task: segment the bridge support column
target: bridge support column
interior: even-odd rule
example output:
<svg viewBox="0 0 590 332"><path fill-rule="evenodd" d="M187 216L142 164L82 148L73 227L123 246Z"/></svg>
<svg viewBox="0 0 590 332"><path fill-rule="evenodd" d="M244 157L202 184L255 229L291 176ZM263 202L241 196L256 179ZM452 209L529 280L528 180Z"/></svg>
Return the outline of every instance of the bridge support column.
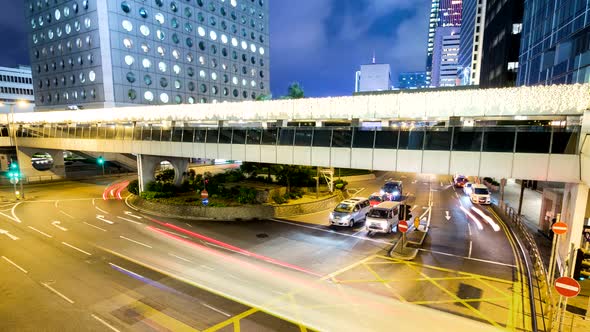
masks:
<svg viewBox="0 0 590 332"><path fill-rule="evenodd" d="M19 147L16 152L21 172L21 176L25 178L27 182L32 182L45 181L65 178L66 174L63 152L62 150L38 149L35 149L24 147ZM33 165L33 155L37 153L48 153L53 160L53 164L46 164L42 162L38 163L37 170Z"/></svg>
<svg viewBox="0 0 590 332"><path fill-rule="evenodd" d="M182 184L184 174L188 169L189 159L185 158L160 156L144 155L137 155L137 163L139 187L140 192L145 191L145 186L150 182L155 180L155 172L162 161L169 161L173 167L175 172L174 185L179 186Z"/></svg>
<svg viewBox="0 0 590 332"><path fill-rule="evenodd" d="M582 237L584 224L588 217L587 208L589 201L589 187L584 183L566 183L564 190L563 202L561 212L561 221L568 225L568 232L560 237L557 254L558 254L559 268L563 269L568 256L572 243L576 249L583 245Z"/></svg>

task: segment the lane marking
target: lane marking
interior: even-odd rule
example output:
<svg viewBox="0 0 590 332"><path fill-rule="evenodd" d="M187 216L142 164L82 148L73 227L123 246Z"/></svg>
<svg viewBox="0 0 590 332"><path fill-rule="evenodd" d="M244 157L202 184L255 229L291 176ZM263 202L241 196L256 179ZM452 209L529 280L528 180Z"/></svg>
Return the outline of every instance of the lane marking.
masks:
<svg viewBox="0 0 590 332"><path fill-rule="evenodd" d="M133 240L124 236L120 236L120 238L124 239L137 244L144 246L148 248L152 248L152 247L148 245L135 240Z"/></svg>
<svg viewBox="0 0 590 332"><path fill-rule="evenodd" d="M470 241L469 244L469 249L468 258L471 258L472 250L472 241Z"/></svg>
<svg viewBox="0 0 590 332"><path fill-rule="evenodd" d="M270 220L281 223L290 225L295 226L311 229L328 233L332 233L338 235L356 238L361 240L390 245L392 243L387 241L382 240L378 240L370 238L343 233L337 232L333 230L328 230L320 228L307 225L300 224L295 222L291 222L273 218L270 219Z"/></svg>
<svg viewBox="0 0 590 332"><path fill-rule="evenodd" d="M106 232L107 230L91 224L86 222L83 223L89 226L93 227L102 231Z"/></svg>
<svg viewBox="0 0 590 332"><path fill-rule="evenodd" d="M468 230L469 236L471 239L472 235L472 232L470 224L468 222L467 226L468 224Z"/></svg>
<svg viewBox="0 0 590 332"><path fill-rule="evenodd" d="M105 218L103 215L96 215L96 219L97 219L112 225L113 223L114 225L114 222L106 219Z"/></svg>
<svg viewBox="0 0 590 332"><path fill-rule="evenodd" d="M158 228L156 229L160 230L167 233L172 234L176 236L178 236L186 239L190 239L191 238L185 235L182 235L175 232L170 231L156 227L154 228ZM207 244L203 242L204 241L200 241L202 242L205 244Z"/></svg>
<svg viewBox="0 0 590 332"><path fill-rule="evenodd" d="M168 254L171 256L190 263L192 262L190 260L176 255L171 253Z"/></svg>
<svg viewBox="0 0 590 332"><path fill-rule="evenodd" d="M485 263L493 264L498 265L515 268L516 267L515 265L498 262L491 261L482 259L466 257L458 255L437 251L426 249L421 248L417 248L417 250L448 256L477 261Z"/></svg>
<svg viewBox="0 0 590 332"><path fill-rule="evenodd" d="M212 271L216 270L215 269L206 265L200 265L200 267L208 269Z"/></svg>
<svg viewBox="0 0 590 332"><path fill-rule="evenodd" d="M414 211L418 206L419 205L414 205L411 211Z"/></svg>
<svg viewBox="0 0 590 332"><path fill-rule="evenodd" d="M11 239L14 240L18 240L19 238L11 234L6 230L0 229L0 234L4 234L5 235Z"/></svg>
<svg viewBox="0 0 590 332"><path fill-rule="evenodd" d="M134 215L132 212L128 211L124 211L124 215L125 214L129 216L133 217L137 219L142 219L142 217L137 215Z"/></svg>
<svg viewBox="0 0 590 332"><path fill-rule="evenodd" d="M76 218L75 217L69 214L62 210L60 210L60 214L61 213L71 218L72 219Z"/></svg>
<svg viewBox="0 0 590 332"><path fill-rule="evenodd" d="M12 219L19 223L23 223L22 222L16 215L15 211L16 207L22 203L23 202L19 202L17 203L12 207L11 212L12 215L14 219Z"/></svg>
<svg viewBox="0 0 590 332"><path fill-rule="evenodd" d="M109 262L109 266L110 265L117 268L134 275L143 279L147 279L145 277L139 274L124 268L118 265L111 262Z"/></svg>
<svg viewBox="0 0 590 332"><path fill-rule="evenodd" d="M62 223L59 221L53 221L51 224L57 228L63 231L67 231L68 229L59 225Z"/></svg>
<svg viewBox="0 0 590 332"><path fill-rule="evenodd" d="M48 284L46 283L42 283L42 285L50 290L54 293L61 297L61 298L65 300L71 304L74 304L75 302L52 287Z"/></svg>
<svg viewBox="0 0 590 332"><path fill-rule="evenodd" d="M92 201L92 205L95 206L95 200L93 197Z"/></svg>
<svg viewBox="0 0 590 332"><path fill-rule="evenodd" d="M28 274L28 271L24 269L17 264L12 261L6 257L4 256L2 256L3 259L21 271L26 274Z"/></svg>
<svg viewBox="0 0 590 332"><path fill-rule="evenodd" d="M223 311L213 307L205 303L200 303L204 306L214 311L226 316L227 317L231 317L231 315Z"/></svg>
<svg viewBox="0 0 590 332"><path fill-rule="evenodd" d="M187 226L192 228L193 226L190 224L185 222L185 223Z"/></svg>
<svg viewBox="0 0 590 332"><path fill-rule="evenodd" d="M89 256L93 255L92 254L81 249L69 244L65 242L60 242L63 244L69 247L85 254Z"/></svg>
<svg viewBox="0 0 590 332"><path fill-rule="evenodd" d="M110 213L102 209L97 206L95 206L96 209L104 213L104 214L108 214Z"/></svg>
<svg viewBox="0 0 590 332"><path fill-rule="evenodd" d="M49 238L52 238L52 236L43 232L39 230L34 227L30 226L27 227Z"/></svg>
<svg viewBox="0 0 590 332"><path fill-rule="evenodd" d="M138 222L137 221L126 218L119 216L117 216L117 218L133 223L137 224L142 225L142 223Z"/></svg>
<svg viewBox="0 0 590 332"><path fill-rule="evenodd" d="M118 332L122 332L116 328L115 327L111 325L107 322L99 317L93 314L91 314L92 317L104 325L109 328L113 331Z"/></svg>
<svg viewBox="0 0 590 332"><path fill-rule="evenodd" d="M60 201L56 200L54 204L55 208L58 208L58 202Z"/></svg>

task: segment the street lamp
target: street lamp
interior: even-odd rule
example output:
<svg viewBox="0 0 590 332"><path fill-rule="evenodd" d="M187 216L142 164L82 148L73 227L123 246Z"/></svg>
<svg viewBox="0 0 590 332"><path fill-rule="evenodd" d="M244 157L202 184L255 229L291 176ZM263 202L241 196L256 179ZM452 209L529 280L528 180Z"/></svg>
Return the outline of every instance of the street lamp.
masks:
<svg viewBox="0 0 590 332"><path fill-rule="evenodd" d="M17 106L24 107L28 105L28 101L20 100L16 102L11 102L1 101L0 106L9 106L11 118L11 121L9 121L9 130L10 136L14 143L17 157L18 161L18 144L16 132L16 128L14 118L14 107ZM19 171L14 173L11 169L10 173L15 182L19 180L20 184L20 193L16 191L16 183L14 184L15 188L15 194L18 199L20 195L24 200L25 196L24 194L23 181L19 179L22 177L22 173Z"/></svg>

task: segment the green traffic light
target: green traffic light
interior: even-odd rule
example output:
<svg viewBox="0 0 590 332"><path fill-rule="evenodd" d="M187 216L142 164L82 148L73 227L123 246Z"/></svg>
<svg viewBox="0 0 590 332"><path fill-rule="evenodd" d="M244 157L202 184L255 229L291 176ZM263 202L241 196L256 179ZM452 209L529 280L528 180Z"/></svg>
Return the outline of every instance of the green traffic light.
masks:
<svg viewBox="0 0 590 332"><path fill-rule="evenodd" d="M98 164L102 165L103 163L104 165L104 159L101 155L97 160Z"/></svg>

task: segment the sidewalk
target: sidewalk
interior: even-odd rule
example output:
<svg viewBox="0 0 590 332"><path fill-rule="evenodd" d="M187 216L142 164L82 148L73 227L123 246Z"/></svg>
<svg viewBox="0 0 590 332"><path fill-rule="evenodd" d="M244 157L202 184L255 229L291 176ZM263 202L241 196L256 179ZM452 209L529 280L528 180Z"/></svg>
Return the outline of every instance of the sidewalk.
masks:
<svg viewBox="0 0 590 332"><path fill-rule="evenodd" d="M529 227L536 229L539 225L539 221L542 199L542 193L531 189L525 188L523 196L522 213ZM504 190L504 201L516 210L518 210L520 196L521 186L513 180L508 180ZM491 195L498 201L500 200L500 192L496 192Z"/></svg>

